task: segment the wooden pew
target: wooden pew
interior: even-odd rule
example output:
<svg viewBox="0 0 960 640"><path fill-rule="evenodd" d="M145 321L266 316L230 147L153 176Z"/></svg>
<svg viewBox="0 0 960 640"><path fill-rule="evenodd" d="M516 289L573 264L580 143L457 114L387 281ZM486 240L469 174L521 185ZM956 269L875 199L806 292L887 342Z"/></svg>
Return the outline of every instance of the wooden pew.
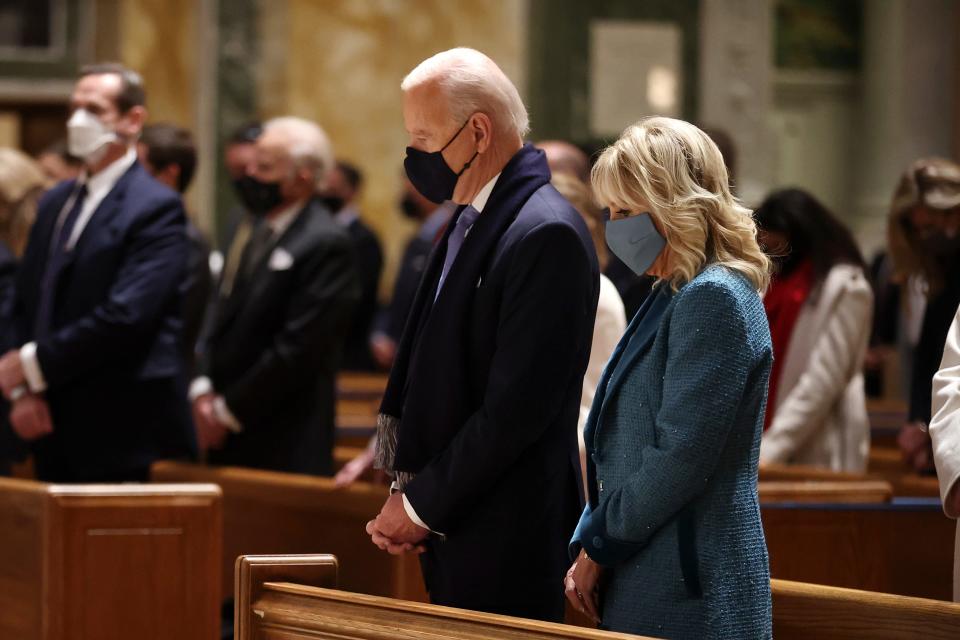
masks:
<svg viewBox="0 0 960 640"><path fill-rule="evenodd" d="M336 414L338 418L344 416L353 416L376 417L386 385L387 379L386 375L355 372L343 372L338 375L336 382L336 395L337 401Z"/></svg>
<svg viewBox="0 0 960 640"><path fill-rule="evenodd" d="M779 640L859 640L863 638L897 640L907 638L922 638L926 640L941 640L956 639L960 633L960 605L954 603L780 580L772 580L773 618L773 636Z"/></svg>
<svg viewBox="0 0 960 640"><path fill-rule="evenodd" d="M336 591L337 560L331 556L243 557L237 561L236 602L236 639L240 640L279 637L289 640L326 637L348 640L366 640L402 637L408 640L483 639L514 640L584 638L600 640L635 638L639 636L541 622ZM937 640L956 638L960 623L960 605L950 603L779 580L771 580L774 637L780 640L852 640L862 638L926 638Z"/></svg>
<svg viewBox="0 0 960 640"><path fill-rule="evenodd" d="M337 402L336 409L336 443L341 446L364 447L375 432L376 426L376 419L387 381L387 376L383 374L354 372L343 372L338 375L336 383Z"/></svg>
<svg viewBox="0 0 960 640"><path fill-rule="evenodd" d="M891 484L883 481L866 480L841 482L825 481L762 481L758 483L758 491L761 504L786 503L794 503L841 504L845 503L872 504L887 503L891 501L893 494Z"/></svg>
<svg viewBox="0 0 960 640"><path fill-rule="evenodd" d="M26 480L0 478L0 638L22 640L61 640L85 638L101 640L177 638L187 640L209 640L219 635L220 609L219 565L221 530L221 491L214 485L52 485Z"/></svg>
<svg viewBox="0 0 960 640"><path fill-rule="evenodd" d="M777 481L795 481L850 482L883 481L889 483L895 497L939 497L939 487L935 476L920 476L902 464L897 453L882 449L874 455L875 463L870 473L858 474L832 471L820 468L798 465L764 464L759 468L759 478L760 482Z"/></svg>
<svg viewBox="0 0 960 640"><path fill-rule="evenodd" d="M224 532L223 553L220 561L223 588L228 589L234 582L234 565L238 556L256 554L287 554L331 552L341 559L345 568L340 577L341 588L355 592L425 601L426 595L417 558L413 556L392 557L373 546L365 532L365 524L377 514L388 496L388 487L361 483L337 489L331 479L304 475L225 467L211 467L171 462L159 462L152 469L152 480L162 482L207 482L219 485L223 493Z"/></svg>
<svg viewBox="0 0 960 640"><path fill-rule="evenodd" d="M871 447L896 447L896 439L900 429L906 423L908 410L906 403L899 399L869 399L867 403L868 418L871 431Z"/></svg>
<svg viewBox="0 0 960 640"><path fill-rule="evenodd" d="M761 512L770 559L771 575L775 578L943 600L952 598L952 575L955 523L944 516L938 500L928 499L895 501L891 504L761 504Z"/></svg>
<svg viewBox="0 0 960 640"><path fill-rule="evenodd" d="M407 640L484 639L511 640L636 640L639 636L489 614L336 590L337 561L335 557L319 555L300 558L238 558L237 565L235 639L240 640L279 638L290 640L332 638L343 640L383 640L402 637ZM300 575L302 561L307 575Z"/></svg>

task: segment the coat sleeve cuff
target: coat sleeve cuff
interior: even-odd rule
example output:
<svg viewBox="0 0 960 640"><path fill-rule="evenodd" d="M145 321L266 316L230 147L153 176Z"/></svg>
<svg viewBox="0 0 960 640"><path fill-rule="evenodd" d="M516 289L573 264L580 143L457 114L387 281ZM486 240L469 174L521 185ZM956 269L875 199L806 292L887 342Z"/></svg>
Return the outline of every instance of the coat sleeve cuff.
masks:
<svg viewBox="0 0 960 640"><path fill-rule="evenodd" d="M578 526L580 533L580 543L589 558L601 566L611 567L622 563L638 552L643 548L644 544L619 540L610 536L606 528L606 511L608 502L604 501L591 513L582 529Z"/></svg>
<svg viewBox="0 0 960 640"><path fill-rule="evenodd" d="M582 541L583 531L590 521L591 513L591 506L587 504L574 531L568 546L568 552L571 562L574 561L579 554L582 547Z"/></svg>
<svg viewBox="0 0 960 640"><path fill-rule="evenodd" d="M400 495L401 496L404 509L407 515L416 525L433 533L442 536L443 534L432 530L418 515L405 493Z"/></svg>

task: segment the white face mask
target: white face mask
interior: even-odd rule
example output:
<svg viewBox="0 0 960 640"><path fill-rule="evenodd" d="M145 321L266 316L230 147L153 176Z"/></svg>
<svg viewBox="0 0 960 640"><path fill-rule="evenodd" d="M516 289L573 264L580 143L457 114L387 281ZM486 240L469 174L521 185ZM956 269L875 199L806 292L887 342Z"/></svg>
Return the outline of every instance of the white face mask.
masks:
<svg viewBox="0 0 960 640"><path fill-rule="evenodd" d="M85 109L77 109L67 123L69 153L84 160L89 164L95 164L105 153L109 144L118 140L117 134L111 130L98 118Z"/></svg>

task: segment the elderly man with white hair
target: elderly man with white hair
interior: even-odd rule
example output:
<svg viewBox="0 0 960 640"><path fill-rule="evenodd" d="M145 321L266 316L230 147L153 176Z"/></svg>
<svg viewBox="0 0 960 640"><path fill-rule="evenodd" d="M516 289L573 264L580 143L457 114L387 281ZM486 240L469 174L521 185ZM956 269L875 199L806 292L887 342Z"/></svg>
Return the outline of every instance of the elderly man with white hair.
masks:
<svg viewBox="0 0 960 640"><path fill-rule="evenodd" d="M367 529L376 545L392 553L420 553L425 582L432 603L545 620L563 619L562 582L567 563L567 537L576 525L580 482L577 429L580 388L589 357L599 284L599 267L589 232L579 214L551 185L545 154L522 141L528 127L527 113L516 89L492 60L477 51L460 48L440 53L418 65L402 83L404 121L410 140L404 167L412 184L434 203L449 199L460 205L430 258L406 324L381 408L378 429L377 464L395 476L394 492Z"/></svg>
<svg viewBox="0 0 960 640"><path fill-rule="evenodd" d="M324 475L331 475L334 422L334 381L352 309L359 297L359 282L349 237L315 195L333 164L333 152L325 132L313 122L285 116L266 122L240 191L254 220L238 228L222 273L215 311L201 350L200 366L205 375L194 380L190 391L199 444L211 463Z"/></svg>

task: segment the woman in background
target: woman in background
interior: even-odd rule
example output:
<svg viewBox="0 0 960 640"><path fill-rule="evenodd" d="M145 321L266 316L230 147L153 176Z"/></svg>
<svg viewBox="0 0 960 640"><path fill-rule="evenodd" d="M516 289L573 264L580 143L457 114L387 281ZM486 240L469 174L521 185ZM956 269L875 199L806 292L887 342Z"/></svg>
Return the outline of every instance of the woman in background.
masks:
<svg viewBox="0 0 960 640"><path fill-rule="evenodd" d="M873 293L865 272L866 267L850 231L809 193L798 189L787 189L771 194L754 213L762 243L778 267L764 301L775 351L760 457L762 463L801 464L848 472L865 472L869 453L870 434L866 405L863 368L872 318Z"/></svg>
<svg viewBox="0 0 960 640"><path fill-rule="evenodd" d="M0 353L5 353L14 346L9 335L9 326L14 294L14 285L17 263L24 251L29 233L36 216L37 204L44 189L44 175L38 165L25 154L10 148L0 148ZM26 450L22 443L13 433L5 418L7 411L2 411L4 418L0 423L0 475L9 475L11 461L21 461Z"/></svg>
<svg viewBox="0 0 960 640"><path fill-rule="evenodd" d="M960 164L941 158L926 158L915 161L902 175L894 194L888 228L891 254L897 274L903 280L921 281L925 284L926 302L918 341L913 356L907 424L901 429L898 441L904 460L919 472L930 473L934 472L934 459L926 429L931 419L932 380L940 364L949 329L960 301Z"/></svg>

